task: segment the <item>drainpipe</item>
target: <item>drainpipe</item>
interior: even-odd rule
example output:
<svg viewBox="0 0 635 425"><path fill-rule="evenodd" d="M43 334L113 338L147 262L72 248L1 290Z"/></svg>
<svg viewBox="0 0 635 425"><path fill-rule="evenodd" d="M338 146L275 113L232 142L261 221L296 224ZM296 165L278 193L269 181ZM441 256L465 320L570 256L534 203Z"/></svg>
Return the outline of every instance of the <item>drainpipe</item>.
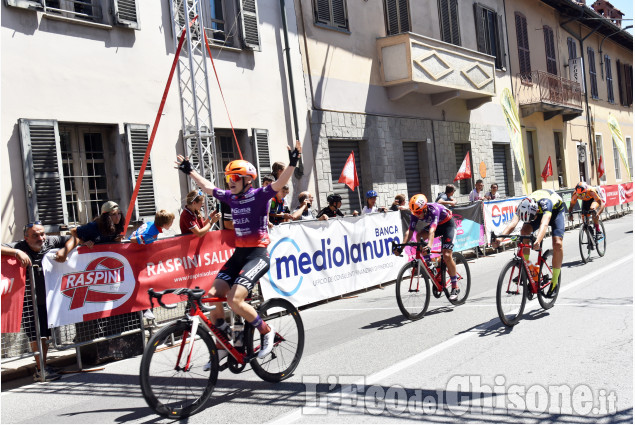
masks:
<svg viewBox="0 0 635 425"><path fill-rule="evenodd" d="M580 8L581 13L579 17L570 19L561 24L559 26L579 41L580 45L581 55L583 67L585 70L585 86L586 84L586 74L588 71L586 64L584 52L584 40L585 40L596 32L601 27L601 23L582 39L582 37L565 26L569 22L582 18L584 12L583 5ZM598 184L600 184L598 176L597 178L597 173L593 166L595 165L597 159L596 156L596 149L594 137L591 132L590 111L588 96L589 86L585 91L586 118L587 126L587 135L589 140L589 144L591 152L591 158L592 172L595 172L596 177L598 180Z"/></svg>
<svg viewBox="0 0 635 425"><path fill-rule="evenodd" d="M288 36L288 28L286 14L285 0L280 0L280 5L284 39L284 49L287 63L288 83L290 92L295 140L300 140L295 94L292 69ZM295 177L299 179L304 175L304 169L301 157L294 172Z"/></svg>
<svg viewBox="0 0 635 425"><path fill-rule="evenodd" d="M600 44L599 51L600 59L601 77L604 82L604 69L603 65L604 65L602 54L602 48L603 44L606 39L627 29L632 28L633 28L633 25L629 25L629 26L622 28L619 30L609 35L606 35L603 39Z"/></svg>

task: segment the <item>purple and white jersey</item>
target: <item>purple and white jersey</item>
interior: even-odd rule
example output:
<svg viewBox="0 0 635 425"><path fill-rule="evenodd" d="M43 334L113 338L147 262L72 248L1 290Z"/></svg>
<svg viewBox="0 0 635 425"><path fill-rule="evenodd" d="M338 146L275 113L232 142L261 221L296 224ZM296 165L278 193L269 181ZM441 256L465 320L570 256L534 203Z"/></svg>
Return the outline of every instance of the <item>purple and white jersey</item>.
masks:
<svg viewBox="0 0 635 425"><path fill-rule="evenodd" d="M409 229L412 233L414 231L418 222L420 221L424 222L426 228L429 227L435 228L439 225L443 224L449 221L452 217L452 212L444 206L440 204L436 203L428 203L426 212L423 219L419 219L413 214L410 221Z"/></svg>
<svg viewBox="0 0 635 425"><path fill-rule="evenodd" d="M276 193L271 185L261 188L251 188L240 195L232 195L230 190L223 190L215 188L213 192L214 197L230 206L236 237L236 247L266 247L270 242L268 231L268 223L269 201Z"/></svg>

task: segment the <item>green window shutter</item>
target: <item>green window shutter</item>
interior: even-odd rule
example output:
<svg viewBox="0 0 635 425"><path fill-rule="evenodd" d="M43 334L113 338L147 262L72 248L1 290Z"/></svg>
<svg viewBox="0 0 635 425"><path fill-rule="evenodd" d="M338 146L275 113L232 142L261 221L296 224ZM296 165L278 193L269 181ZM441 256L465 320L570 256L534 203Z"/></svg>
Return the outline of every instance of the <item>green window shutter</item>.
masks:
<svg viewBox="0 0 635 425"><path fill-rule="evenodd" d="M131 170L131 190L134 190L136 183L149 141L149 126L142 124L125 124L126 139L128 146ZM135 220L139 220L144 217L154 217L156 210L155 194L153 182L153 173L152 169L151 158L149 158L135 203L135 209L133 216Z"/></svg>
<svg viewBox="0 0 635 425"><path fill-rule="evenodd" d="M260 41L258 23L258 17L256 0L239 0L240 10L240 19L242 31L242 39L244 48L260 51Z"/></svg>
<svg viewBox="0 0 635 425"><path fill-rule="evenodd" d="M269 151L268 130L264 129L252 129L252 139L255 152L256 162L255 160L258 173L258 188L261 184L262 178L263 175L272 173L270 155Z"/></svg>
<svg viewBox="0 0 635 425"><path fill-rule="evenodd" d="M40 220L45 227L46 231L58 232L61 226L65 226L68 220L60 147L60 139L57 120L38 120L20 119L19 123L22 157L24 167L27 208L30 222Z"/></svg>
<svg viewBox="0 0 635 425"><path fill-rule="evenodd" d="M113 5L112 9L114 17L115 24L119 26L140 30L138 5L136 0L113 0Z"/></svg>

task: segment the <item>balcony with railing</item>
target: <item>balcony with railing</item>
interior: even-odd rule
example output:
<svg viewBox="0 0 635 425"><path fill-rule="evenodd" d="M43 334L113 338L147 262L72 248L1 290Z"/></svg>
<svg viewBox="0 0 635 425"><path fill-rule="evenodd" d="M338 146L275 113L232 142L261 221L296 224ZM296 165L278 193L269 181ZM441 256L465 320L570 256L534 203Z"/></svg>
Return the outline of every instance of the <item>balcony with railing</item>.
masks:
<svg viewBox="0 0 635 425"><path fill-rule="evenodd" d="M563 121L568 121L582 115L582 96L581 87L579 83L542 71L535 70L528 73L517 75L516 88L516 94L521 116L526 117L536 112L543 112L544 120L548 120L558 115L562 115Z"/></svg>
<svg viewBox="0 0 635 425"><path fill-rule="evenodd" d="M473 109L489 101L496 95L495 78L495 57L486 54L413 33L404 33L377 39L377 44L382 82L391 100L396 100L411 93L429 95L432 105L436 106L453 99L464 99L467 109Z"/></svg>

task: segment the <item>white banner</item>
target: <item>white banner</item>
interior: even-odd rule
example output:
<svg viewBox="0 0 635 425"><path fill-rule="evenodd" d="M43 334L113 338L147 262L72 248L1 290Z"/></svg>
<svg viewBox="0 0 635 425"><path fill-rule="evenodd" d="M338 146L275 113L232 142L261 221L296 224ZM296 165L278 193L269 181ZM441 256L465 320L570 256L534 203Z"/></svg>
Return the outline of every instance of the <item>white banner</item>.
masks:
<svg viewBox="0 0 635 425"><path fill-rule="evenodd" d="M301 306L390 281L395 279L400 268L407 260L406 256L398 257L391 254L391 242L400 243L403 235L399 211L324 221L304 221L299 224L280 225L273 228L270 235L272 243L269 245L270 263L269 273L261 280L261 288L265 299L274 298L286 298L296 306Z"/></svg>
<svg viewBox="0 0 635 425"><path fill-rule="evenodd" d="M581 86L581 92L585 94L585 83L583 61L582 57L576 57L578 58L569 59L568 63L569 67L569 79L580 84Z"/></svg>
<svg viewBox="0 0 635 425"><path fill-rule="evenodd" d="M526 197L516 197L514 198L508 198L500 200L486 201L483 202L484 208L484 220L486 231L486 238L489 242L491 239L491 232L493 232L497 235L500 234L511 221L515 214L516 209L521 200ZM521 226L517 225L512 234L519 234Z"/></svg>
<svg viewBox="0 0 635 425"><path fill-rule="evenodd" d="M49 324L49 328L67 324L81 322L99 317L105 312L111 311L125 303L132 297L136 287L136 280L129 262L123 255L112 252L99 252L78 254L76 250L71 253L65 263L57 263L54 259L56 250L48 252L42 261L47 293L46 300Z"/></svg>

